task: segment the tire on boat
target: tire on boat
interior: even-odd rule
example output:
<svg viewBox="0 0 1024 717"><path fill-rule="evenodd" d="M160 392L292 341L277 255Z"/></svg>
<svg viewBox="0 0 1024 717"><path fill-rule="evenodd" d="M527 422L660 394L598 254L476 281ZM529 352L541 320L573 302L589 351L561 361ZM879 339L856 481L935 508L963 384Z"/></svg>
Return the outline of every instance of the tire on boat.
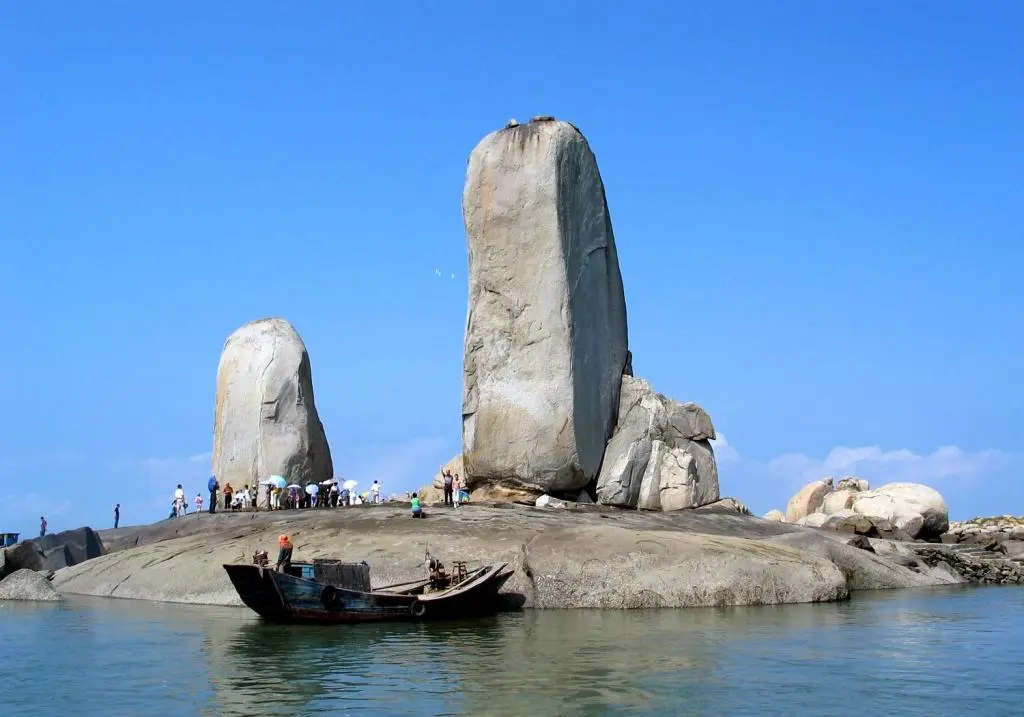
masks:
<svg viewBox="0 0 1024 717"><path fill-rule="evenodd" d="M343 605L337 590L334 586L328 585L322 591L320 597L321 603L328 609L340 609Z"/></svg>
<svg viewBox="0 0 1024 717"><path fill-rule="evenodd" d="M427 611L427 607L423 602L419 600L415 600L410 606L410 612L413 617L421 618L425 615Z"/></svg>

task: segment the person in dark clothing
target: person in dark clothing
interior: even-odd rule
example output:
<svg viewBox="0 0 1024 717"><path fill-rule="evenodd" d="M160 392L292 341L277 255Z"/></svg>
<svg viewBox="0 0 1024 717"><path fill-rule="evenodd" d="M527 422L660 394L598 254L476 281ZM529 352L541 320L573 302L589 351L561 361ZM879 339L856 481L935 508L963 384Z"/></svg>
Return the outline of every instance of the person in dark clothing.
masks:
<svg viewBox="0 0 1024 717"><path fill-rule="evenodd" d="M444 505L454 505L453 494L453 476L450 470L442 469L443 483Z"/></svg>
<svg viewBox="0 0 1024 717"><path fill-rule="evenodd" d="M293 550L293 546L288 535L280 535L278 539L279 549L279 553L275 569L279 572L286 572L291 566L291 562Z"/></svg>
<svg viewBox="0 0 1024 717"><path fill-rule="evenodd" d="M47 528L47 522L45 518L41 516L40 521L41 521L40 526L40 537L45 537L46 532Z"/></svg>
<svg viewBox="0 0 1024 717"><path fill-rule="evenodd" d="M117 529L118 527L120 515L120 505L116 503L114 511L114 529Z"/></svg>
<svg viewBox="0 0 1024 717"><path fill-rule="evenodd" d="M220 489L219 483L215 477L211 477L208 486L210 494L209 509L209 514L215 514L216 510L219 489Z"/></svg>

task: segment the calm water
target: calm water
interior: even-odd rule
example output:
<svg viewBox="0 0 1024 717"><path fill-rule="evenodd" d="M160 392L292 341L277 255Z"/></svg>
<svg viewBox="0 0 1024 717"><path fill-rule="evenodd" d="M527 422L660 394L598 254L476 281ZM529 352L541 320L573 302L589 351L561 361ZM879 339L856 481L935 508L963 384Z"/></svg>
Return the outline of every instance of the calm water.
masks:
<svg viewBox="0 0 1024 717"><path fill-rule="evenodd" d="M642 612L530 612L468 623L320 628L267 626L244 610L152 605L130 601L73 599L62 605L0 603L0 713L5 717L68 715L459 715L866 715L1024 715L1024 588L955 588L936 591L895 591L863 596L845 604Z"/></svg>

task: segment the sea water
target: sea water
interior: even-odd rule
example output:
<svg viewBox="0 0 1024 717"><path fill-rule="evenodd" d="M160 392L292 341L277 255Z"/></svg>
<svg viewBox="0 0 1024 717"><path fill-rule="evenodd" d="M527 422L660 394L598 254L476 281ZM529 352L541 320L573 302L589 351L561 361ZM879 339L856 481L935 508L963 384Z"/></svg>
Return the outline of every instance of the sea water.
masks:
<svg viewBox="0 0 1024 717"><path fill-rule="evenodd" d="M845 603L747 608L640 611L532 611L458 623L327 626L267 626L246 609L182 606L73 597L61 604L0 602L0 716L9 717L184 715L601 715L961 715L1024 716L1024 589L1017 587L951 588L860 593Z"/></svg>

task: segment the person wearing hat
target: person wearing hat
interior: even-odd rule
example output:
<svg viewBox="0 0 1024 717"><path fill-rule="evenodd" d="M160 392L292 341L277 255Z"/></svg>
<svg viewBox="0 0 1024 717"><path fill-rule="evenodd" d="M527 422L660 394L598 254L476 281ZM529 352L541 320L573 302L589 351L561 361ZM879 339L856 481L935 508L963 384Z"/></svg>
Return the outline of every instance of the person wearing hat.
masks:
<svg viewBox="0 0 1024 717"><path fill-rule="evenodd" d="M288 535L280 535L278 539L279 549L279 553L275 569L279 572L286 572L291 566L291 562L293 550L293 546Z"/></svg>

